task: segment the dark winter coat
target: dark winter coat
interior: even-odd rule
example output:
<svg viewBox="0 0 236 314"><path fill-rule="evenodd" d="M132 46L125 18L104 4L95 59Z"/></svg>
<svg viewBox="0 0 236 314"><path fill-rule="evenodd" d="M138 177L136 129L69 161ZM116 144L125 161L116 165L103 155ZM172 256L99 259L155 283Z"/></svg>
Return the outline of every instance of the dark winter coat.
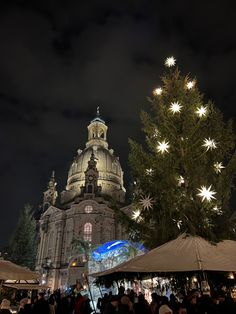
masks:
<svg viewBox="0 0 236 314"><path fill-rule="evenodd" d="M44 299L43 298L38 300L34 303L32 310L32 314L49 314L50 312L49 306L48 302Z"/></svg>

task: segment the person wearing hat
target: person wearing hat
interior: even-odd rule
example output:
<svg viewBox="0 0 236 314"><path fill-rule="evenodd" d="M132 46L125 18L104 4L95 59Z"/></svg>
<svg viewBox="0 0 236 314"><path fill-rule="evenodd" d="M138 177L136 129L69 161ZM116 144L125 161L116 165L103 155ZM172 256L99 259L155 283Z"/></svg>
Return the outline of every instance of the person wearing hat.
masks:
<svg viewBox="0 0 236 314"><path fill-rule="evenodd" d="M11 314L10 307L10 301L6 299L3 299L0 306L0 313L3 314Z"/></svg>

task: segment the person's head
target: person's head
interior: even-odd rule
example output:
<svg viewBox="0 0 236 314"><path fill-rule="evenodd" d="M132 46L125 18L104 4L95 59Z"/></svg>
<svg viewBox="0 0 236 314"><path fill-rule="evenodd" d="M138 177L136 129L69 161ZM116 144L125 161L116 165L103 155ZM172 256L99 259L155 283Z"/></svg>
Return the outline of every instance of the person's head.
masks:
<svg viewBox="0 0 236 314"><path fill-rule="evenodd" d="M197 299L196 295L193 295L190 299L190 303L194 305L197 304Z"/></svg>
<svg viewBox="0 0 236 314"><path fill-rule="evenodd" d="M43 292L39 292L38 295L38 299L43 299L45 295L45 293Z"/></svg>
<svg viewBox="0 0 236 314"><path fill-rule="evenodd" d="M143 294L141 292L138 296L138 302L140 303L144 303L145 302L145 298Z"/></svg>
<svg viewBox="0 0 236 314"><path fill-rule="evenodd" d="M21 299L19 305L20 303L20 307L24 307L28 302L28 298L25 298Z"/></svg>
<svg viewBox="0 0 236 314"><path fill-rule="evenodd" d="M53 294L51 294L48 300L48 301L50 305L54 305L55 303L55 298Z"/></svg>
<svg viewBox="0 0 236 314"><path fill-rule="evenodd" d="M117 295L112 295L110 299L110 303L116 308L118 307L119 303L119 296Z"/></svg>
<svg viewBox="0 0 236 314"><path fill-rule="evenodd" d="M168 297L164 296L162 296L161 299L161 303L162 305L166 305L170 302L168 302Z"/></svg>
<svg viewBox="0 0 236 314"><path fill-rule="evenodd" d="M123 295L125 296L122 296L120 300L121 304L127 305L131 302L129 297L127 295Z"/></svg>
<svg viewBox="0 0 236 314"><path fill-rule="evenodd" d="M6 299L3 299L0 306L0 309L10 309L10 301Z"/></svg>
<svg viewBox="0 0 236 314"><path fill-rule="evenodd" d="M169 306L165 304L166 305L162 305L159 310L159 314L173 314L173 312L169 307Z"/></svg>
<svg viewBox="0 0 236 314"><path fill-rule="evenodd" d="M186 306L187 305L183 304L180 303L178 308L178 312L176 313L181 314L187 314L187 311Z"/></svg>

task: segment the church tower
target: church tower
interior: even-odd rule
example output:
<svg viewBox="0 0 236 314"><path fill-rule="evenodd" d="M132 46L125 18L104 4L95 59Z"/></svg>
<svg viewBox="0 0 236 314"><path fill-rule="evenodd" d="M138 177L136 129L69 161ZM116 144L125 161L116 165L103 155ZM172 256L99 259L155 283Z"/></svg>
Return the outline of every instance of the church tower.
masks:
<svg viewBox="0 0 236 314"><path fill-rule="evenodd" d="M56 188L57 182L56 184L55 177L55 172L53 171L50 179L48 185L48 189L42 194L44 194L43 201L43 212L47 210L48 207L52 205L54 206L56 202L58 195Z"/></svg>

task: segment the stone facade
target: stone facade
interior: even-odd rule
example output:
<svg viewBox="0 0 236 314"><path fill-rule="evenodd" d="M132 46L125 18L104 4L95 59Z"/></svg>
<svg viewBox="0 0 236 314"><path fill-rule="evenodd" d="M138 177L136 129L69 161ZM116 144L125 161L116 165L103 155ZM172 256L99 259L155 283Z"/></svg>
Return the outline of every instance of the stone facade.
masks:
<svg viewBox="0 0 236 314"><path fill-rule="evenodd" d="M97 246L108 241L127 238L125 231L117 221L114 210L109 207L110 201L115 201L122 210L127 211L127 207L123 207L125 198L125 189L123 185L123 174L118 157L115 156L113 150L108 148L107 137L107 127L97 111L97 117L91 121L88 127L88 140L84 150L79 150L69 170L66 188L61 194L60 204L56 206L56 201L57 193L54 172L48 184L48 190L44 192L43 211L41 215L39 223L40 227L40 232L36 269L42 274L43 282L47 284L51 289L64 288L74 283L78 279L82 279L87 270L85 266L86 256L79 252L73 244L78 240L88 244L90 247ZM75 260L79 261L80 267L73 267Z"/></svg>

